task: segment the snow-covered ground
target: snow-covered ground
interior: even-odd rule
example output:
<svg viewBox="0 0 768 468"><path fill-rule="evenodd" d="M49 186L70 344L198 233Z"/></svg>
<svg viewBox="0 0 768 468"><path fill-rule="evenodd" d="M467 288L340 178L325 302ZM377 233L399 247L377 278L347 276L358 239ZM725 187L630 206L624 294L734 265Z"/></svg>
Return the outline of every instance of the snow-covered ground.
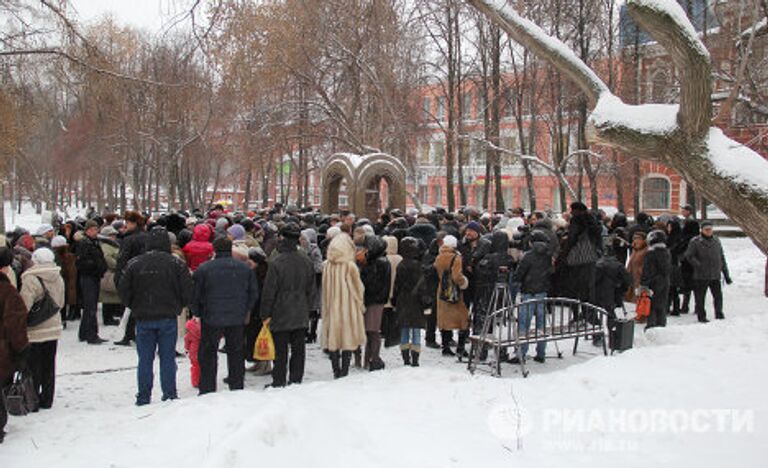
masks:
<svg viewBox="0 0 768 468"><path fill-rule="evenodd" d="M158 381L151 406L134 407L136 355L134 349L109 345L89 346L77 342L76 323L65 331L59 345L56 398L53 409L24 417L10 417L5 444L0 445L0 467L123 467L384 466L425 467L532 466L621 466L764 467L768 432L768 374L768 301L762 293L765 258L747 239L723 239L735 283L725 289L725 320L700 326L693 315L670 318L669 327L645 334L637 327L634 350L605 358L586 343L577 355L530 365L531 375L523 380L515 366L505 366L503 378L469 374L464 366L430 348L424 351L421 368L403 368L396 347L383 351L387 369L373 374L353 369L348 378L333 382L330 365L317 345L310 345L304 385L264 390L270 378L247 375L245 391L228 392L220 382L219 393L199 398L190 384L188 360L178 359L180 400L160 404ZM118 339L116 327L101 327L103 338ZM220 355L219 378L226 376L226 360Z"/></svg>

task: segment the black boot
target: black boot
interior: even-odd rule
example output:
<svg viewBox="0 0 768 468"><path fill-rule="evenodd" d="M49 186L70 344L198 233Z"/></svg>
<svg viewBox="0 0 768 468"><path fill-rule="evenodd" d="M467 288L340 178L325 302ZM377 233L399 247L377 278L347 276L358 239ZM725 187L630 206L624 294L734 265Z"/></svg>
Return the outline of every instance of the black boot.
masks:
<svg viewBox="0 0 768 468"><path fill-rule="evenodd" d="M411 358L410 351L407 349L402 349L401 352L403 360L405 366L407 366L411 365Z"/></svg>
<svg viewBox="0 0 768 468"><path fill-rule="evenodd" d="M338 351L328 353L330 358L332 367L334 379L337 379L341 377L340 358L340 352Z"/></svg>
<svg viewBox="0 0 768 468"><path fill-rule="evenodd" d="M352 351L341 351L341 362L340 377L346 377L348 374L352 355Z"/></svg>
<svg viewBox="0 0 768 468"><path fill-rule="evenodd" d="M411 350L411 354L410 359L412 368L413 367L419 367L419 357L420 353L419 351Z"/></svg>
<svg viewBox="0 0 768 468"><path fill-rule="evenodd" d="M459 331L459 335L456 355L458 356L460 360L463 358L468 358L469 355L465 349L466 342L469 334L468 330Z"/></svg>
<svg viewBox="0 0 768 468"><path fill-rule="evenodd" d="M441 335L442 353L443 356L455 356L455 354L450 348L450 344L452 333L451 331L441 331Z"/></svg>

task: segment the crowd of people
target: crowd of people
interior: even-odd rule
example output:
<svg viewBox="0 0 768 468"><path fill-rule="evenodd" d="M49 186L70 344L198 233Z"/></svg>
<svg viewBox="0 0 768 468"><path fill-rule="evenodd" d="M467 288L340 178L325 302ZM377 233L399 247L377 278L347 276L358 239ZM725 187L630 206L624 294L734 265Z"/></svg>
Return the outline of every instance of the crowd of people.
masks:
<svg viewBox="0 0 768 468"><path fill-rule="evenodd" d="M666 326L667 316L689 313L692 294L699 322L708 322L704 299L708 290L714 299L714 318L724 319L721 282L732 283L723 250L710 221L696 221L689 206L679 215L650 216L639 212L631 224L621 211L610 216L575 201L563 216L514 209L495 214L468 208L452 214L440 208L431 212L388 210L372 221L347 212L329 215L289 205L256 212L228 212L219 204L208 211L176 212L154 217L134 211L97 214L41 226L32 233L18 227L0 242L0 384L5 387L16 370L29 370L42 409L51 408L54 400L57 344L64 326L79 320L78 340L94 347L102 343L98 313L101 304L101 327L124 323L125 334L115 345L136 346L138 358L136 406L151 403L154 358L159 355L162 400L176 400L177 342L183 342L189 361L191 383L201 395L216 391L218 352L226 352L228 373L225 382L231 390L243 389L245 371L271 376L273 388L303 382L307 343L318 341L329 358L334 379L347 376L351 366L377 372L385 367L380 348L399 345L404 365L418 367L423 347L441 350L442 355L466 357L469 333L478 333L495 305L490 302L496 285L503 284L513 300L566 297L594 303L615 317L615 311L645 295L652 298L646 328ZM544 327L544 306L522 306L517 324L521 332ZM253 348L264 325L273 333L275 361L254 361ZM539 343L533 360L544 364L546 348ZM0 441L8 415L0 403ZM52 300L57 312L40 318Z"/></svg>

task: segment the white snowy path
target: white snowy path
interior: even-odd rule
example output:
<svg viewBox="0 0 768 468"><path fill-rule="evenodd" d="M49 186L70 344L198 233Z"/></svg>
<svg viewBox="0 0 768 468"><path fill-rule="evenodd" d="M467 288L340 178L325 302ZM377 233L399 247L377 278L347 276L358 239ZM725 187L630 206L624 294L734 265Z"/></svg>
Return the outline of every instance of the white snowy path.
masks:
<svg viewBox="0 0 768 468"><path fill-rule="evenodd" d="M387 369L373 374L353 370L349 378L333 382L329 363L316 345L309 347L305 384L277 390L262 390L271 378L247 376L245 391L229 393L220 382L219 393L199 398L189 384L187 359L178 359L180 400L160 404L157 377L153 404L140 408L133 406L135 387L135 349L78 344L72 324L60 341L55 408L22 418L10 417L5 444L0 445L0 467L134 467L373 466L392 467L599 466L764 467L768 436L768 378L765 371L768 360L768 300L761 295L765 257L746 239L723 239L735 283L725 290L725 320L699 326L693 315L670 319L669 327L647 334L637 331L634 350L607 358L597 354L589 343L582 345L578 355L549 359L545 365L531 363L531 377L522 380L516 367L506 366L501 380L483 375L470 376L463 365L442 357L437 350L425 350L421 368L403 368L396 347L383 352ZM749 411L753 424L741 433L718 432L716 426L702 432L662 430L633 432L637 425L607 427L599 421L580 428L554 424L551 418L566 412L609 418L611 409L646 414L655 409L681 412L684 417L703 411L734 409ZM516 400L522 410L523 433L519 445L508 413ZM102 328L103 337L117 339L115 327ZM220 356L220 379L225 375L226 361ZM130 368L91 375L86 372Z"/></svg>

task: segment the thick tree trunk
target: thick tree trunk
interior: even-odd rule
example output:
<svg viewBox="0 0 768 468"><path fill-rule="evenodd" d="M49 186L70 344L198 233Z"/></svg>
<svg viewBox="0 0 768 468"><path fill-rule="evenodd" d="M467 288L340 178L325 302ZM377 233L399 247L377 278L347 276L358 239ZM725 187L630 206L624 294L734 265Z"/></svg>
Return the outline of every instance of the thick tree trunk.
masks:
<svg viewBox="0 0 768 468"><path fill-rule="evenodd" d="M711 103L712 77L710 56L689 22L685 25L672 10L680 7L674 2L663 3L640 0L628 0L628 8L635 21L651 35L669 54L681 76L680 104L677 115L677 128L658 131L635 126L636 122L622 122L607 120L596 121L592 137L593 141L647 160L658 160L677 171L703 196L711 200L746 232L763 253L768 254L768 187L755 186L739 178L728 177L717 167L710 157L709 151L727 152L729 157L741 156L722 148L709 148L710 122L712 115ZM500 2L488 0L467 0L503 28L509 35L573 79L585 94L590 104L595 106L602 96L612 100L610 104L622 104L593 71L573 54L566 52L559 42ZM768 163L752 152L744 156L755 168L759 165L768 170ZM626 110L631 111L634 106L626 106Z"/></svg>

